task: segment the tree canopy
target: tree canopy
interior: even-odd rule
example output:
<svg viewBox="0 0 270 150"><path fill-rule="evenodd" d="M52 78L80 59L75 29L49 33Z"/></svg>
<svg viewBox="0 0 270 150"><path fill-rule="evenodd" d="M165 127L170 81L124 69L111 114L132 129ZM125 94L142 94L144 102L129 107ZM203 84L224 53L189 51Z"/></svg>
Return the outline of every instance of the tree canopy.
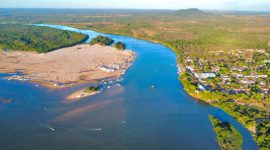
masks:
<svg viewBox="0 0 270 150"><path fill-rule="evenodd" d="M40 53L44 52L48 52L57 49L65 47L71 46L82 43L87 40L88 36L86 35L81 34L69 31L66 31L54 29L47 27L42 27L27 25L4 24L0 24L0 49L7 50L12 50L31 51L35 51Z"/></svg>
<svg viewBox="0 0 270 150"><path fill-rule="evenodd" d="M114 47L120 50L122 50L126 49L126 44L122 42L118 42L114 44Z"/></svg>
<svg viewBox="0 0 270 150"><path fill-rule="evenodd" d="M104 36L98 35L96 38L92 39L93 40L89 43L92 45L97 44L105 46L106 44L106 46L110 45L114 43L114 40L109 38L110 37L106 37Z"/></svg>

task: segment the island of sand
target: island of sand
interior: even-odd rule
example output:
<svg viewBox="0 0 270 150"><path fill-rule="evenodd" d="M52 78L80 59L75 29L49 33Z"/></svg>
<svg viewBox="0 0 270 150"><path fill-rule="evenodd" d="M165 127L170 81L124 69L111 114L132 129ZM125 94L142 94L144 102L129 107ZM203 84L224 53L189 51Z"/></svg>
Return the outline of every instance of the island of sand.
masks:
<svg viewBox="0 0 270 150"><path fill-rule="evenodd" d="M97 90L98 91L93 91L87 92L86 89L88 88L84 88L82 89L81 89L67 96L66 99L70 101L74 101L80 99L94 95L100 92Z"/></svg>
<svg viewBox="0 0 270 150"><path fill-rule="evenodd" d="M0 72L5 73L18 72L18 71L22 73L22 75L15 75L8 78L10 80L28 80L42 85L51 88L61 88L75 85L80 84L92 82L94 83L104 79L112 78L116 78L122 75L131 64L135 57L135 53L129 50L122 51L108 46L91 45L87 44L83 44L75 46L61 49L46 53L40 53L20 51L12 51L8 52L0 51Z"/></svg>

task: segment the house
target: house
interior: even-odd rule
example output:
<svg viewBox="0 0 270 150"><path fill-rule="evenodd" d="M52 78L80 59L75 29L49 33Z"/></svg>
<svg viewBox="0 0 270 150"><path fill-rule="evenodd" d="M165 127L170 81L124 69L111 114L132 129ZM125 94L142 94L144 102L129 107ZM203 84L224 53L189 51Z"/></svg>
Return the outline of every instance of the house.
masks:
<svg viewBox="0 0 270 150"><path fill-rule="evenodd" d="M107 72L114 72L115 70L116 69L106 67L104 66L99 66L99 69Z"/></svg>
<svg viewBox="0 0 270 150"><path fill-rule="evenodd" d="M270 89L266 88L263 88L262 91L266 94L270 94Z"/></svg>
<svg viewBox="0 0 270 150"><path fill-rule="evenodd" d="M178 71L178 73L179 75L185 72L185 69L183 68L179 65L177 65Z"/></svg>
<svg viewBox="0 0 270 150"><path fill-rule="evenodd" d="M186 62L188 62L193 63L193 59L192 59L188 57L187 57L185 61Z"/></svg>
<svg viewBox="0 0 270 150"><path fill-rule="evenodd" d="M109 64L108 66L112 68L119 69L120 69L121 65L122 64L115 63L113 64Z"/></svg>
<svg viewBox="0 0 270 150"><path fill-rule="evenodd" d="M198 89L202 91L205 91L206 89L206 87L204 85L200 84L198 84Z"/></svg>
<svg viewBox="0 0 270 150"><path fill-rule="evenodd" d="M254 84L256 82L254 81L245 79L241 81L243 84Z"/></svg>
<svg viewBox="0 0 270 150"><path fill-rule="evenodd" d="M236 77L239 78L243 78L243 75L241 74L237 74Z"/></svg>
<svg viewBox="0 0 270 150"><path fill-rule="evenodd" d="M210 91L212 88L213 87L209 85L199 84L198 85L198 89L202 91Z"/></svg>
<svg viewBox="0 0 270 150"><path fill-rule="evenodd" d="M66 84L58 82L57 82L55 83L54 84L55 87L65 86Z"/></svg>
<svg viewBox="0 0 270 150"><path fill-rule="evenodd" d="M187 66L186 68L192 72L195 71L195 70L193 66Z"/></svg>
<svg viewBox="0 0 270 150"><path fill-rule="evenodd" d="M217 72L221 69L217 66L213 66L215 67L212 67L211 71L216 73Z"/></svg>
<svg viewBox="0 0 270 150"><path fill-rule="evenodd" d="M216 77L216 74L214 73L194 73L195 77L196 77L200 79L212 78Z"/></svg>

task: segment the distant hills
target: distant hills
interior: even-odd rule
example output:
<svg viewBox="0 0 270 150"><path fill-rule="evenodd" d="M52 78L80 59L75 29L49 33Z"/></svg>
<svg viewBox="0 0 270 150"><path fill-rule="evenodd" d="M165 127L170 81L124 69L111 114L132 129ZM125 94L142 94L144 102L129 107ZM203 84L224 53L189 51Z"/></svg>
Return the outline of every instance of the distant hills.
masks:
<svg viewBox="0 0 270 150"><path fill-rule="evenodd" d="M176 12L177 15L186 16L197 16L208 15L209 13L203 11L197 8L190 8L188 9L181 9L177 11Z"/></svg>

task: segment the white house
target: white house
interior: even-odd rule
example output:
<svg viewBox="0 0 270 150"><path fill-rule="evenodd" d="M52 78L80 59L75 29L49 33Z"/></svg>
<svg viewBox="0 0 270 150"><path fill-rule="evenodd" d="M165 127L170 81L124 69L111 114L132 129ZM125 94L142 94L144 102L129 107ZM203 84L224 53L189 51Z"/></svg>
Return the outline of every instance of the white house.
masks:
<svg viewBox="0 0 270 150"><path fill-rule="evenodd" d="M200 79L212 78L216 77L216 74L214 73L197 73L193 74L196 75L194 76Z"/></svg>
<svg viewBox="0 0 270 150"><path fill-rule="evenodd" d="M116 69L110 68L108 68L104 66L99 66L99 69L107 72L114 72L115 70Z"/></svg>

